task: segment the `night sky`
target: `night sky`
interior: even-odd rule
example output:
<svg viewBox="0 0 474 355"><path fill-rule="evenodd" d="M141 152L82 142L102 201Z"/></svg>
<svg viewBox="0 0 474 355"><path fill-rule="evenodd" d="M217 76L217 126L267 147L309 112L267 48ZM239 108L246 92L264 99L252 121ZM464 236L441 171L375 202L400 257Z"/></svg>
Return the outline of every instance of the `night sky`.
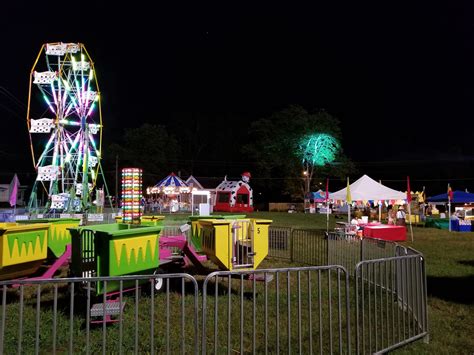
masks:
<svg viewBox="0 0 474 355"><path fill-rule="evenodd" d="M299 104L310 110L323 108L341 120L344 153L358 163L359 175L366 173L377 179L392 180L388 185L402 189L405 176L411 175L413 190L427 184L441 194L449 181L454 189L474 188L473 158L474 38L474 2L354 2L328 1L312 6L261 4L195 2L191 5L180 2L172 6L157 2L142 2L138 5L108 5L98 2L43 2L34 9L29 4L1 5L2 54L0 58L0 116L2 123L0 150L2 180L8 182L14 172L33 172L28 151L28 137L25 120L26 112L16 101L27 103L29 73L42 42L83 42L95 62L101 91L106 141L116 141L125 128L138 126L146 122L173 126L172 121L197 115L204 120L222 117L220 125L237 120L244 128L252 121L292 104Z"/></svg>

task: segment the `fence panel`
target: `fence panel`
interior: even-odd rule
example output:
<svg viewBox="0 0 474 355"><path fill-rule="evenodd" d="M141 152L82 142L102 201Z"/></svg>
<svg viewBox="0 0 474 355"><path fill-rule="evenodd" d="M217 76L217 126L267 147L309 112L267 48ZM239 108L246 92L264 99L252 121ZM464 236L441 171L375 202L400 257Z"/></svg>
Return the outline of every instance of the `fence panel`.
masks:
<svg viewBox="0 0 474 355"><path fill-rule="evenodd" d="M292 261L312 265L328 265L327 250L328 245L327 242L326 231L322 229L294 229L292 232L292 243L291 247L292 253Z"/></svg>
<svg viewBox="0 0 474 355"><path fill-rule="evenodd" d="M353 234L349 234L337 232L330 232L328 235L328 265L343 265L351 274L354 272L356 264L361 261L391 257L405 254L404 248L393 242L378 239L368 238L361 238Z"/></svg>
<svg viewBox="0 0 474 355"><path fill-rule="evenodd" d="M268 256L291 260L291 242L292 244L291 235L291 228L287 227L278 227L270 226L269 231L269 251Z"/></svg>
<svg viewBox="0 0 474 355"><path fill-rule="evenodd" d="M334 233L330 232L328 235L328 264L333 265L341 265L352 274L355 269L355 265L361 260L361 252L362 242L360 238L355 235L335 232Z"/></svg>
<svg viewBox="0 0 474 355"><path fill-rule="evenodd" d="M422 255L415 253L410 255L388 258L362 261L356 266L355 275L356 329L356 345L357 353L377 353L391 350L428 335L427 318L426 276L424 268L424 260Z"/></svg>
<svg viewBox="0 0 474 355"><path fill-rule="evenodd" d="M186 224L188 224L186 219L181 221L177 220L169 221L165 219L163 222L163 225L162 236L170 236L183 235L183 233L187 236L190 234L190 229L183 232L182 231L180 227Z"/></svg>
<svg viewBox="0 0 474 355"><path fill-rule="evenodd" d="M104 353L199 353L198 320L198 284L192 276L185 274L168 274L162 275L98 278L83 278L0 282L1 303L0 353L85 353L89 354ZM116 284L117 292L97 296L95 291L97 282ZM155 288L158 279L163 282L163 288L158 292Z"/></svg>
<svg viewBox="0 0 474 355"><path fill-rule="evenodd" d="M386 258L396 256L398 248L398 244L393 242L379 239L369 238L363 238L361 241L361 249L362 247L361 256L361 260L368 260Z"/></svg>
<svg viewBox="0 0 474 355"><path fill-rule="evenodd" d="M239 353L311 353L315 352L326 353L350 353L351 346L350 335L349 276L344 268L336 266L323 266L280 269L269 269L254 271L242 271L216 272L209 275L205 280L203 286L202 353L222 354Z"/></svg>

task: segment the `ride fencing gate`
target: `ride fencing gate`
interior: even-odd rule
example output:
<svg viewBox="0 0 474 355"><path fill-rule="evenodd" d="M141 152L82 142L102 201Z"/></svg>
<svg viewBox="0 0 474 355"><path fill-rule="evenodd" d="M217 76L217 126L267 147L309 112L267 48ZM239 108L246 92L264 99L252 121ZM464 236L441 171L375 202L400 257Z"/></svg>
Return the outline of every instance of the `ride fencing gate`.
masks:
<svg viewBox="0 0 474 355"><path fill-rule="evenodd" d="M428 342L427 288L426 281L425 259L421 253L393 242L367 238L362 239L352 235L315 229L294 229L286 227L271 227L269 238L269 256L303 264L340 265L350 276L350 305L353 317L350 324L352 337L352 353L369 353L386 352L421 338Z"/></svg>
<svg viewBox="0 0 474 355"><path fill-rule="evenodd" d="M44 280L0 281L0 353L179 353L183 354L262 353L375 353L388 351L421 338L428 339L426 280L424 257L415 250L387 242L353 238L349 236L312 230L288 230L284 228L270 228L270 254L298 263L324 261L326 265L243 271L218 271L205 276L178 274L93 278L77 278ZM155 288L156 278L163 278L164 286L159 292ZM100 290L108 289L108 285L117 290L104 295Z"/></svg>

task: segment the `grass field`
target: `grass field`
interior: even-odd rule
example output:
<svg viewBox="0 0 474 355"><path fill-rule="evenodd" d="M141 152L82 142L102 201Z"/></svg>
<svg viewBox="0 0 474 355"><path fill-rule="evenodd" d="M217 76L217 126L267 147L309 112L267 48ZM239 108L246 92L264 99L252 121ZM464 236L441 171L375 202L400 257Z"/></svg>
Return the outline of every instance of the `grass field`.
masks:
<svg viewBox="0 0 474 355"><path fill-rule="evenodd" d="M405 354L474 354L474 270L474 233L458 233L414 226L414 243L406 242L406 246L411 246L423 253L426 259L428 284L428 303L430 339L429 345L419 341L396 351ZM301 228L326 228L326 215L321 215L255 212L250 217L272 219L274 226ZM75 316L72 323L68 324L68 293L59 291L63 298L57 306L62 317L58 319L57 329L74 329L74 351L84 352L84 341L83 337L84 325L83 316ZM136 320L140 323L139 348L146 351L149 340L150 308L155 309L153 313L156 320L167 318L163 312L165 299L161 297L152 305L145 297L145 303L140 305L140 316ZM18 321L14 315L18 313L17 304L12 304L6 318L7 334L5 341L5 351L10 352L17 348L17 340L14 335L18 327ZM128 302L123 329L124 343L134 344L134 326L133 297L125 296L124 300ZM24 326L23 350L27 352L34 351L35 313L25 314ZM193 298L189 293L186 297L186 325L183 329L187 335L186 350L194 333L194 325L191 320ZM44 333L44 329L51 329L52 323L51 304L41 316L41 341L48 349L50 344L49 334ZM299 266L279 259L266 259L261 267L268 268ZM180 314L182 297L174 292L171 296L171 314ZM100 328L91 331L91 341L99 347L91 347L92 352L99 351L103 333ZM176 322L176 327L171 325L171 344L180 344L180 325ZM58 331L58 350L67 351L69 338L67 330L61 338ZM107 339L111 346L116 343L119 328L115 326L108 329ZM188 217L184 215L167 215L167 220L183 221ZM168 329L155 329L156 339L165 339L164 334ZM26 303L31 310L36 307L35 298L31 297ZM331 215L329 226L334 228L336 220ZM83 305L78 304L76 310L86 311ZM263 333L259 327L257 338L261 339ZM232 296L232 303L238 303L238 297ZM167 344L154 344L164 349ZM202 281L203 277L197 277L198 283ZM282 337L282 348L286 342ZM42 295L48 297L46 292ZM293 324L292 331L296 329Z"/></svg>
<svg viewBox="0 0 474 355"><path fill-rule="evenodd" d="M429 323L430 331L430 343L425 345L421 340L396 351L399 353L416 354L474 354L474 232L468 233L452 232L430 228L414 227L414 243L409 241L403 244L412 247L423 253L426 259L427 270ZM297 228L326 228L326 215L295 213L295 214L272 212L254 212L251 217L270 219L274 220L273 225ZM329 221L329 229L334 228L337 220L331 215ZM346 220L344 215L339 221Z"/></svg>
<svg viewBox="0 0 474 355"><path fill-rule="evenodd" d="M430 344L424 344L422 340L398 350L397 353L410 354L474 354L474 233L463 233L420 227L413 227L414 242L406 242L405 245L413 247L423 253L426 259L427 271L429 324L430 330ZM275 225L311 228L326 228L326 216L298 214L270 213L254 213L254 216L273 219ZM335 220L331 216L330 221L330 228L334 226Z"/></svg>

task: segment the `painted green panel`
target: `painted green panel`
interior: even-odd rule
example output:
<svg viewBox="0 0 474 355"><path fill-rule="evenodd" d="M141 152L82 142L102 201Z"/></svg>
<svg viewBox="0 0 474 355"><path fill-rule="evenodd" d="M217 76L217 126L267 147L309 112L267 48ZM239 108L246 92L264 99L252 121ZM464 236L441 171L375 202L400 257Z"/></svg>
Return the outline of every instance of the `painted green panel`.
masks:
<svg viewBox="0 0 474 355"><path fill-rule="evenodd" d="M42 249L45 242L46 230L35 230L33 231L21 231L15 232L11 231L7 233L7 238L9 249L10 257L14 256L13 255L13 248L15 240L17 240L18 255L20 253L22 244L25 244L26 249L26 253L29 254L29 246L31 241L34 251L36 248L36 242L38 235L40 236L39 241L40 239L40 248Z"/></svg>
<svg viewBox="0 0 474 355"><path fill-rule="evenodd" d="M143 252L143 248L134 248L127 252L127 247L124 245L121 246L120 255L120 261L115 257L116 253L115 249L116 245L115 241L110 241L109 246L109 276L117 276L136 273L148 270L155 270L159 264L159 254L158 243L153 243L156 245L152 245L151 241L146 243L145 254Z"/></svg>
<svg viewBox="0 0 474 355"><path fill-rule="evenodd" d="M201 250L202 252L202 241L201 243L202 237L202 228L199 228L198 224L196 224L191 236L191 242L196 251L200 252Z"/></svg>

